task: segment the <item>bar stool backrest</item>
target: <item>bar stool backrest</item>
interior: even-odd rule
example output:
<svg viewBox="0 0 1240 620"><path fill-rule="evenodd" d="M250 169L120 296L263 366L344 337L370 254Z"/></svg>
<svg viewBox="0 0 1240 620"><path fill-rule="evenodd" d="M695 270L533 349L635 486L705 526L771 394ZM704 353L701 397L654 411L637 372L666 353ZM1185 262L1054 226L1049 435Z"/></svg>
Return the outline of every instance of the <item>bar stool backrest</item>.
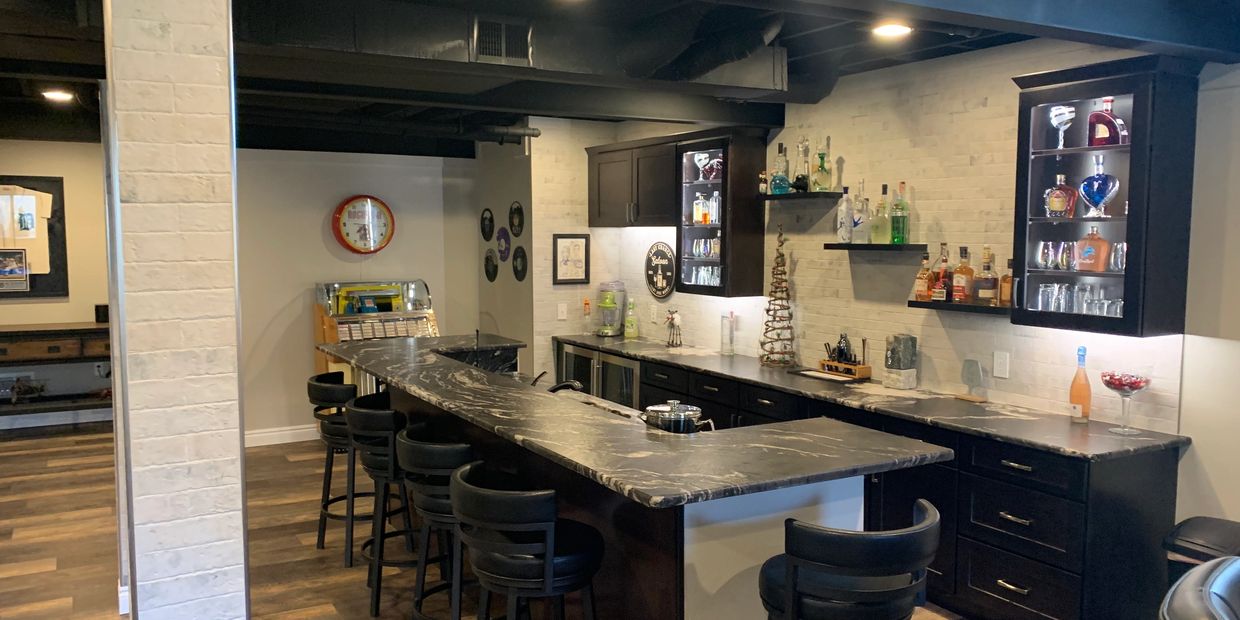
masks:
<svg viewBox="0 0 1240 620"><path fill-rule="evenodd" d="M940 516L936 508L925 500L917 500L914 507L914 524L908 528L877 532L863 532L830 528L790 519L785 520L785 552L788 556L784 607L789 618L795 618L801 596L847 604L883 603L914 595L920 600L924 592L926 568L934 558L939 542ZM815 579L811 588L797 578L803 572L815 572L839 578L832 580Z"/></svg>
<svg viewBox="0 0 1240 620"><path fill-rule="evenodd" d="M352 384L344 384L344 372L336 371L312 376L307 383L307 392L310 402L316 406L316 412L321 408L341 408L350 400L356 397L357 387Z"/></svg>
<svg viewBox="0 0 1240 620"><path fill-rule="evenodd" d="M548 589L552 586L555 542L554 538L557 515L555 490L531 490L516 477L496 470L480 461L459 467L451 476L450 493L453 511L459 522L462 542L473 551L487 552L505 555L529 555L541 558L543 563L542 589Z"/></svg>
<svg viewBox="0 0 1240 620"><path fill-rule="evenodd" d="M407 425L405 415L390 408L390 395L385 391L354 398L345 405L345 418L353 446L361 455L363 465L367 470L393 480L400 479L401 473L395 455L396 434Z"/></svg>
<svg viewBox="0 0 1240 620"><path fill-rule="evenodd" d="M456 469L476 460L470 444L457 442L438 432L425 422L409 426L397 435L396 452L399 466L405 473L406 486L411 490L414 507L425 516L429 514L445 520L455 521L449 500L451 475Z"/></svg>

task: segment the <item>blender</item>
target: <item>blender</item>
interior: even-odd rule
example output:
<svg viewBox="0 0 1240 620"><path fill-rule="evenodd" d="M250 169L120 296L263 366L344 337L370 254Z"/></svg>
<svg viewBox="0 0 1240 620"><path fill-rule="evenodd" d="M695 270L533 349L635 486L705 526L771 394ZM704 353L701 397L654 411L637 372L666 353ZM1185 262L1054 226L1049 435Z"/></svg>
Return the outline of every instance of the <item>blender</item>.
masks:
<svg viewBox="0 0 1240 620"><path fill-rule="evenodd" d="M599 301L597 306L600 323L596 331L597 335L605 337L619 336L623 335L623 317L626 300L626 290L623 281L612 281L600 284Z"/></svg>

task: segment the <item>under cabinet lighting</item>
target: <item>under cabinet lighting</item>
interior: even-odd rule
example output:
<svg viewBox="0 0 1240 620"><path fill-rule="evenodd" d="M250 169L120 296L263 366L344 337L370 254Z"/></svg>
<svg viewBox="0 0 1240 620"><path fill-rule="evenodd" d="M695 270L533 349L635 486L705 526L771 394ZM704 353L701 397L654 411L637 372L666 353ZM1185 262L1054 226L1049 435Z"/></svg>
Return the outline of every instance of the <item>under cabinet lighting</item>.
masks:
<svg viewBox="0 0 1240 620"><path fill-rule="evenodd" d="M894 39L908 36L914 29L904 23L894 22L885 22L873 27L872 32L875 36L886 39Z"/></svg>
<svg viewBox="0 0 1240 620"><path fill-rule="evenodd" d="M42 95L49 101L56 103L68 103L74 101L76 97L74 94L68 91L60 89L51 89L42 91Z"/></svg>

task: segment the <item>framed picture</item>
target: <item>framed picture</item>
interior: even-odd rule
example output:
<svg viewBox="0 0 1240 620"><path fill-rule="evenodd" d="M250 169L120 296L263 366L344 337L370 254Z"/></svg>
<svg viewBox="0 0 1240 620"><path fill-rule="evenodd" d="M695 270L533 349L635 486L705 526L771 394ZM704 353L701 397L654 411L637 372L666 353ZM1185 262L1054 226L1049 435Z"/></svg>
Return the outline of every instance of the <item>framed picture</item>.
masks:
<svg viewBox="0 0 1240 620"><path fill-rule="evenodd" d="M553 269L553 285L564 284L589 284L590 267L589 234L554 234L552 247Z"/></svg>
<svg viewBox="0 0 1240 620"><path fill-rule="evenodd" d="M64 185L62 177L14 176L0 175L0 253L0 270L6 264L10 270L16 269L12 263L18 259L16 252L20 251L22 275L0 274L0 298L48 298L69 296L65 226Z"/></svg>
<svg viewBox="0 0 1240 620"><path fill-rule="evenodd" d="M25 249L0 249L0 292L29 291L29 269Z"/></svg>

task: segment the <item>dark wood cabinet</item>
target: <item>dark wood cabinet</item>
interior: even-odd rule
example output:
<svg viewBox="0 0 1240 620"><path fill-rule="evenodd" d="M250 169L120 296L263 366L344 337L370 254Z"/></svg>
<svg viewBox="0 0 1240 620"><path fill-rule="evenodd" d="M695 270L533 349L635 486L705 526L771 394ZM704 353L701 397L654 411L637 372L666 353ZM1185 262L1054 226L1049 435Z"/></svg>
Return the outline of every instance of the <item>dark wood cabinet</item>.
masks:
<svg viewBox="0 0 1240 620"><path fill-rule="evenodd" d="M589 170L589 226L594 227L655 226L674 226L677 222L677 189L675 144L668 143L632 148L611 145L588 150Z"/></svg>
<svg viewBox="0 0 1240 620"><path fill-rule="evenodd" d="M1013 265L1016 285L1011 320L1017 324L1134 336L1151 336L1183 333L1184 326L1197 98L1199 62L1153 55L1013 78L1020 87ZM1062 133L1054 122L1075 115ZM1055 190L1062 175L1066 192ZM1121 122L1103 120L1106 114L1114 114ZM1104 206L1091 210L1090 199Z"/></svg>
<svg viewBox="0 0 1240 620"><path fill-rule="evenodd" d="M634 195L633 190L634 179L632 150L625 150L589 153L589 226L594 227L618 227L628 225Z"/></svg>

